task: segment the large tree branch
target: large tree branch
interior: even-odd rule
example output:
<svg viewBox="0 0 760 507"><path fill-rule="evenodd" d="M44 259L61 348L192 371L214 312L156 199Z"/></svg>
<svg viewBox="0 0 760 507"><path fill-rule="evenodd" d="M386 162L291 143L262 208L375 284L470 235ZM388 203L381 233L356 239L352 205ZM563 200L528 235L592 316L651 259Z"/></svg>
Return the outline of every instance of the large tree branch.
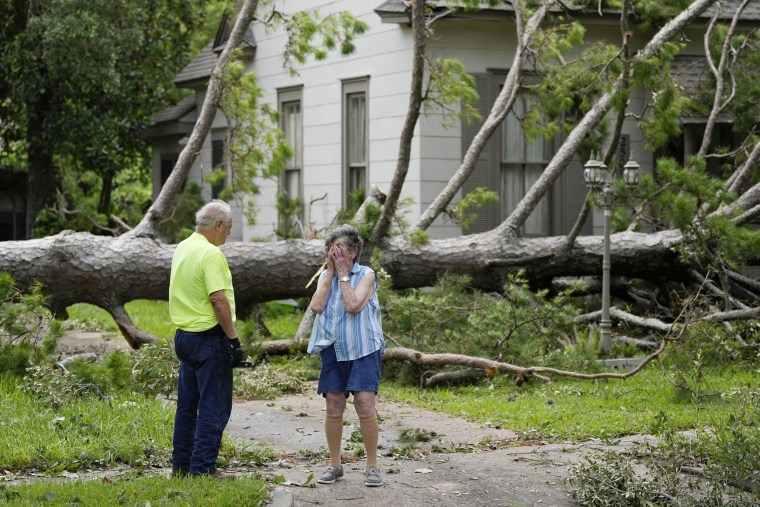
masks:
<svg viewBox="0 0 760 507"><path fill-rule="evenodd" d="M257 0L245 0L241 8L227 43L212 70L205 98L197 121L187 143L180 153L176 164L154 203L150 207L140 223L131 231L125 234L135 237L155 237L157 233L157 225L173 206L180 192L182 184L201 150L205 139L210 129L218 108L222 92L222 80L224 69L230 58L230 54L240 45L249 26L254 17L258 2Z"/></svg>
<svg viewBox="0 0 760 507"><path fill-rule="evenodd" d="M462 163L459 168L441 192L419 218L413 228L417 230L426 230L451 201L464 184L474 169L477 161L487 142L502 122L511 108L517 95L520 83L520 75L526 49L530 44L548 9L553 0L548 0L531 16L521 37L510 68L501 91L498 96L492 109L464 155ZM520 2L514 2L515 9L519 9Z"/></svg>
<svg viewBox="0 0 760 507"><path fill-rule="evenodd" d="M729 205L721 206L710 215L720 215L726 217L733 217L734 221L738 226L750 219L756 211L755 209L760 203L760 181L739 196L737 200Z"/></svg>
<svg viewBox="0 0 760 507"><path fill-rule="evenodd" d="M610 307L610 316L636 326L645 328L664 333L670 332L673 326L657 319L640 317L621 310L615 307ZM601 310L577 316L574 321L580 322L597 321L601 315Z"/></svg>
<svg viewBox="0 0 760 507"><path fill-rule="evenodd" d="M738 21L749 0L744 0L735 13L733 17L723 45L720 59L717 69L713 64L709 46L709 40L712 29L707 30L704 38L705 54L707 61L716 81L716 88L712 108L706 123L701 145L698 153L700 157L705 157L711 143L714 126L719 115L733 98L735 94L735 83L732 66L728 64L730 59L733 63L737 55L731 44L731 40L735 32ZM724 75L727 70L732 73L732 92L724 102L723 98L725 86L725 80ZM712 27L720 12L719 7L709 25Z"/></svg>
<svg viewBox="0 0 760 507"><path fill-rule="evenodd" d="M552 379L540 374L545 373L557 376L588 380L593 380L606 378L623 379L630 378L644 369L647 365L661 354L670 340L662 340L656 351L647 356L633 369L624 373L607 373L587 374L547 367L522 367L485 358L449 353L435 353L429 354L402 347L394 347L386 349L382 357L384 361L407 361L417 365L437 367L453 365L465 366L483 371L483 375L471 370L459 375L469 378L484 376L490 377L500 373L514 374L522 381L534 378L546 382ZM431 377L425 382L424 386L429 387L451 379L451 375L445 375L441 378Z"/></svg>
<svg viewBox="0 0 760 507"><path fill-rule="evenodd" d="M760 139L754 146L750 154L745 161L729 178L727 182L729 192L737 193L740 192L742 187L747 181L760 160Z"/></svg>
<svg viewBox="0 0 760 507"><path fill-rule="evenodd" d="M518 204L513 212L498 228L494 230L494 234L505 237L513 237L525 222L540 200L548 191L575 154L585 138L606 114L613 105L614 99L623 88L625 80L621 78L614 84L610 90L602 95L568 136L541 175ZM645 47L641 49L633 59L632 64L653 57L662 47L665 43L671 40L686 27L688 23L717 1L715 0L697 0L659 30Z"/></svg>
<svg viewBox="0 0 760 507"><path fill-rule="evenodd" d="M413 65L409 106L399 141L399 151L394 176L380 216L369 238L370 243L378 243L387 233L396 210L401 191L408 172L411 154L411 148L415 127L418 121L422 102L422 92L424 72L425 40L425 23L424 18L425 0L414 0L412 4L412 27L414 46Z"/></svg>
<svg viewBox="0 0 760 507"><path fill-rule="evenodd" d="M129 333L132 346L139 346L147 337L135 334L130 323L117 311L127 302L137 299L167 300L171 260L175 245L167 245L153 239L124 235L114 238L81 233L65 232L54 236L32 240L0 242L0 271L9 272L21 288L38 281L42 283L49 305L57 315L65 317L67 306L82 302L96 305L111 312L121 323L122 332ZM453 272L470 275L474 287L490 291L501 291L510 274L522 269L537 284L547 286L554 277L597 275L601 269L603 242L601 237L580 237L571 250L564 248L564 237L524 238L508 241L485 234L433 240L424 245L414 245L398 236L383 242L380 265L391 277L394 288L433 286L442 273ZM232 272L239 315L244 315L253 304L284 298L310 296L315 288L306 288L306 284L324 260L324 245L320 239L260 243L231 242L222 246ZM651 234L623 233L612 235L611 255L618 275L655 280L664 275L674 280L689 280L688 267L682 265L673 247L683 241L679 231L665 231Z"/></svg>
<svg viewBox="0 0 760 507"><path fill-rule="evenodd" d="M488 370L495 372L514 374L524 378L535 378L546 382L551 380L544 376L534 373L528 369L510 364L484 358L448 353L432 354L428 354L402 347L393 347L385 350L382 357L384 361L407 361L418 365L427 366L438 366L455 365L466 366Z"/></svg>

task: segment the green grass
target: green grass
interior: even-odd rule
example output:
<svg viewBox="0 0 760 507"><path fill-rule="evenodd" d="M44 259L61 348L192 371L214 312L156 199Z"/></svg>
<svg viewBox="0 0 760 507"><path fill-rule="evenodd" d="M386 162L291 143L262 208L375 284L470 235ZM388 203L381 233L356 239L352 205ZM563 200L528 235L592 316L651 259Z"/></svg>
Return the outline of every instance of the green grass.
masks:
<svg viewBox="0 0 760 507"><path fill-rule="evenodd" d="M302 319L303 315L302 313L290 313L292 314L276 315L269 318L265 317L265 324L272 334L272 339L292 339L295 334Z"/></svg>
<svg viewBox="0 0 760 507"><path fill-rule="evenodd" d="M205 507L219 505L233 505L237 507L258 506L264 505L268 495L266 484L259 479L242 477L232 481L223 481L207 478L169 479L157 476L126 476L115 479L103 480L82 480L58 482L40 481L20 486L0 486L0 504L12 506L67 506L80 505L84 506L109 505L172 506L176 505Z"/></svg>
<svg viewBox="0 0 760 507"><path fill-rule="evenodd" d="M679 392L657 370L648 369L629 379L592 381L561 379L545 384L535 381L518 386L504 379L495 379L493 390L486 383L458 388L437 388L426 390L385 382L381 386L381 395L429 409L448 413L474 421L518 432L526 439L552 439L587 440L593 438L612 438L634 434L657 434L664 429L682 430L721 424L739 409L736 398L715 398L700 402L689 399ZM707 373L707 379L712 387L728 390L733 386L758 387L760 380L754 372L737 370Z"/></svg>
<svg viewBox="0 0 760 507"><path fill-rule="evenodd" d="M136 326L159 337L166 338L173 337L176 328L169 319L168 302L159 300L135 300L126 304L125 308ZM91 331L103 331L118 332L118 328L115 322L108 312L94 305L83 303L78 303L67 308L69 315L69 326Z"/></svg>
<svg viewBox="0 0 760 507"><path fill-rule="evenodd" d="M155 398L123 391L106 400L90 397L63 404L59 409L52 408L33 396L17 389L20 379L4 375L0 379L0 461L5 469L26 476L31 471L43 472L51 478L11 487L0 485L0 504L6 505L192 505L264 505L267 494L266 482L258 478L240 478L234 481L221 481L206 479L169 479L162 477L142 477L139 471L153 467L170 468L174 409ZM277 459L272 451L224 437L219 461L221 468L258 465ZM137 471L107 480L60 480L61 477L76 477L94 470L107 470L119 464L127 464Z"/></svg>
<svg viewBox="0 0 760 507"><path fill-rule="evenodd" d="M69 403L57 410L45 405L39 400L17 389L15 380L4 376L0 381L0 463L7 468L33 468L41 470L52 470L62 466L69 471L94 465L111 465L120 462L138 466L153 464L166 465L169 459L173 424L173 410L156 399L126 392L119 394L108 400L89 398Z"/></svg>
<svg viewBox="0 0 760 507"><path fill-rule="evenodd" d="M125 308L136 326L154 335L164 338L173 338L176 327L170 321L168 307L168 302L160 300L135 300L126 304ZM67 308L69 315L68 326L90 331L118 332L118 327L108 312L94 305L83 303L78 303ZM265 322L272 335L272 339L289 339L294 336L302 319L303 313L297 313L290 307L277 306L273 303L269 303L271 311L265 316Z"/></svg>

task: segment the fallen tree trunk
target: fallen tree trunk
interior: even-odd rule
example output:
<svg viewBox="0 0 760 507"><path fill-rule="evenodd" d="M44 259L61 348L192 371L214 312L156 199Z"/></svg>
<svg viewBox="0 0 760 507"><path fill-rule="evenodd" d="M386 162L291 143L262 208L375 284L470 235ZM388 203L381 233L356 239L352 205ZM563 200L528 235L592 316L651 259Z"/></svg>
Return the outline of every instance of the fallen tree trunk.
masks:
<svg viewBox="0 0 760 507"><path fill-rule="evenodd" d="M135 299L167 300L171 259L175 247L150 238L129 236L109 237L65 231L55 236L31 240L0 243L0 271L9 272L22 288L38 280L43 284L49 306L57 316L66 317L66 307L76 303L90 303L110 312L133 349L154 338L135 327L124 308L124 304ZM570 250L565 248L563 237L502 239L487 233L432 241L425 245L413 245L401 238L394 238L382 243L382 268L391 275L394 288L433 286L442 273L453 272L471 275L474 286L484 290L501 291L510 274L523 268L534 285L547 286L554 277L596 275L601 272L602 237L581 237ZM315 285L306 288L306 284L325 259L323 241L316 239L257 243L230 243L223 246L232 272L239 316L245 316L253 304L284 298L311 296ZM688 267L682 265L672 247L680 243L681 235L676 231L665 231L655 234L621 233L612 236L612 256L615 274L645 278L689 278ZM372 247L364 250L370 256Z"/></svg>

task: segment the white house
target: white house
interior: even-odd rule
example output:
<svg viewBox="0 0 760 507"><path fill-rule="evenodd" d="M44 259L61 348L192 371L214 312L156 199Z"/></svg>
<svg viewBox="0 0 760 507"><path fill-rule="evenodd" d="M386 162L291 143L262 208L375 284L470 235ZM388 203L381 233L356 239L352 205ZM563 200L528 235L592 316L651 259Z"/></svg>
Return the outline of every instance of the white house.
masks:
<svg viewBox="0 0 760 507"><path fill-rule="evenodd" d="M350 191L375 185L387 191L393 176L399 145L399 135L408 108L413 42L408 10L404 0L278 0L279 10L291 13L317 7L321 15L347 10L370 26L368 31L355 39L356 52L346 57L332 52L325 60L308 62L298 67L297 76L283 69L282 55L286 37L282 30L271 32L254 23L244 45L250 58L248 65L267 94L265 99L282 113L281 125L296 152L279 184L305 202L307 222L317 229L327 226L346 203ZM440 6L432 26L436 35L425 42L430 55L459 59L477 79L481 110L490 109L512 61L516 43L515 25L508 1L498 8L471 13L448 10L442 2L429 2ZM432 237L445 237L490 229L503 220L549 161L560 139L540 139L529 146L523 139L520 125L511 114L489 143L463 192L482 185L500 193L500 203L479 212L479 218L467 232L440 216L428 231ZM424 111L415 130L410 166L401 197L413 200L405 218L411 223L428 207L461 163L464 152L480 125L459 122L445 127L440 114ZM159 113L146 134L152 144L154 195L170 172L202 104L210 69L231 25L225 19L216 38L175 79L177 86L194 89L195 96ZM522 231L525 235L559 235L569 232L587 195L580 161L573 162L555 183L551 193L535 210ZM261 194L254 199L259 210L257 225L233 228L232 240L271 239L279 219L275 203L278 181L260 181ZM218 112L211 132L189 178L201 182L203 173L223 164L224 116ZM693 83L704 78L702 36L709 18L706 14L688 32L689 45L684 52L697 58L678 57L685 81ZM645 171L652 171L655 154L646 151L634 120L626 120L618 159L624 163L631 155ZM600 15L594 11L576 16L588 27L587 40L620 41L619 13ZM693 152L701 119L689 119L677 157ZM749 5L743 19L755 25L760 21L760 5ZM633 92L632 110L642 110L643 91ZM601 225L598 218L587 223L584 233L591 233ZM204 183L203 197L210 198L219 191ZM527 94L518 99L515 108L522 111L529 99ZM636 44L648 40L645 36L635 38Z"/></svg>

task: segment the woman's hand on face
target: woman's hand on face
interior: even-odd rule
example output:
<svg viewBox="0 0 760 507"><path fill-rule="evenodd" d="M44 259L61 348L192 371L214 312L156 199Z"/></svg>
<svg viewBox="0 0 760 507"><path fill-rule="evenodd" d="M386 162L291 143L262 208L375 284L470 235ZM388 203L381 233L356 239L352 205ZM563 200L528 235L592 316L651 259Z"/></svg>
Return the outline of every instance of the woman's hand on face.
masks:
<svg viewBox="0 0 760 507"><path fill-rule="evenodd" d="M326 270L331 272L335 272L335 266L333 260L332 252L334 249L331 245L330 247L326 247L325 252L325 259L326 267L325 265Z"/></svg>
<svg viewBox="0 0 760 507"><path fill-rule="evenodd" d="M333 246L329 249L328 257L332 262L335 267L335 271L341 276L347 275L351 268L352 264L351 258L347 251L344 249Z"/></svg>

